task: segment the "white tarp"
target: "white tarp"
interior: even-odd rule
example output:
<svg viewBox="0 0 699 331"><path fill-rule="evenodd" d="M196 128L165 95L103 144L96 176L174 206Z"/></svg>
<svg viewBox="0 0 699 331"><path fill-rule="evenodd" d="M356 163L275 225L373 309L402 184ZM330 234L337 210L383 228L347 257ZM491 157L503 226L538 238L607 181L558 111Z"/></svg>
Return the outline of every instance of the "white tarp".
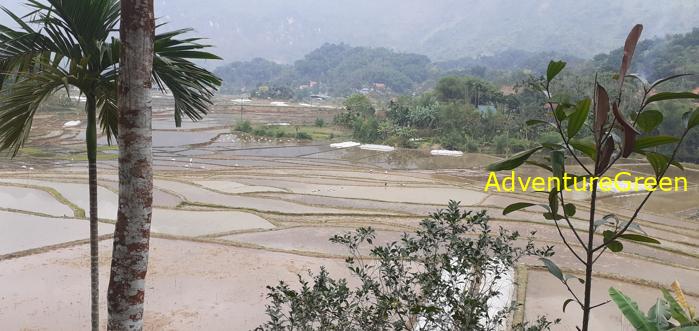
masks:
<svg viewBox="0 0 699 331"><path fill-rule="evenodd" d="M490 289L498 292L498 294L492 297L487 301L488 309L488 317L494 317L500 312L508 308L515 299L515 279L514 270L509 268L503 268L502 272L496 275L493 270L489 270L484 274L483 284L492 285ZM450 329L449 320L449 314L452 308L447 302L447 298L442 298L435 303L444 309L444 317L443 322L430 322L420 315L418 318L418 322L414 329L416 331L426 331ZM454 282L457 292L467 290L471 285L470 281L465 274L454 274L444 271L442 273L442 280L448 282ZM506 330L506 325L489 325L488 318L483 317L479 319L479 324L487 329L497 331L502 331ZM489 289L481 287L481 291ZM471 272L466 269L466 273ZM458 293L453 294L458 297Z"/></svg>
<svg viewBox="0 0 699 331"><path fill-rule="evenodd" d="M359 146L362 144L356 142L350 141L345 141L347 142L336 143L330 144L330 147L335 148L347 148Z"/></svg>
<svg viewBox="0 0 699 331"><path fill-rule="evenodd" d="M377 151L390 152L395 150L395 148L391 146L383 145L368 144L364 144L360 146L360 149L367 150Z"/></svg>
<svg viewBox="0 0 699 331"><path fill-rule="evenodd" d="M432 150L431 153L431 155L436 156L455 156L453 157L463 156L463 152L459 151L447 150Z"/></svg>

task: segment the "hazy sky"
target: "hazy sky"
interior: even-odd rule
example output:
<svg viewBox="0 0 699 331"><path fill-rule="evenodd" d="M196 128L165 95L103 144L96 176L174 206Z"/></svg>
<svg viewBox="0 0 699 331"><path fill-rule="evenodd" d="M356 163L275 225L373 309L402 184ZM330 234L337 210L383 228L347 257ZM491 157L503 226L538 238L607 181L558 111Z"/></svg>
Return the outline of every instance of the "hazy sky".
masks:
<svg viewBox="0 0 699 331"><path fill-rule="evenodd" d="M291 62L326 42L342 42L359 46L382 46L402 51L417 52L438 60L493 53L503 49L544 50L567 52L584 58L620 46L628 30L637 22L646 25L645 38L672 33L686 32L699 25L699 0L595 0L591 1L565 0L348 0L156 0L156 14L162 20L170 22L167 28L194 27L199 36L208 37L217 48L216 52L228 61L263 57L279 62ZM3 0L3 5L14 11L23 12L20 0ZM0 22L9 23L3 12Z"/></svg>

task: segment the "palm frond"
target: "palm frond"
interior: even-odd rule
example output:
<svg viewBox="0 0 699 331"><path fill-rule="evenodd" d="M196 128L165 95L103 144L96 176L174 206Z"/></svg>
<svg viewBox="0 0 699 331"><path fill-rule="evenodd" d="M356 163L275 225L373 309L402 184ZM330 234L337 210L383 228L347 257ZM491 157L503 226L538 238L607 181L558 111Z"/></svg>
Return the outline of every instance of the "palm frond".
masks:
<svg viewBox="0 0 699 331"><path fill-rule="evenodd" d="M98 116L99 123L103 133L106 134L108 143L110 146L117 136L118 128L118 115L117 92L117 88L114 80L108 80L100 83L96 91L96 95L98 112L99 118Z"/></svg>
<svg viewBox="0 0 699 331"><path fill-rule="evenodd" d="M180 128L183 114L195 121L202 119L203 115L207 114L209 107L213 104L212 99L215 92L221 84L221 80L214 74L190 61L191 60L220 59L219 57L203 50L211 46L198 43L199 38L177 39L177 37L190 31L189 29L182 29L156 35L154 48L155 54L153 66L153 79L162 92L170 91L175 99L175 125Z"/></svg>
<svg viewBox="0 0 699 331"><path fill-rule="evenodd" d="M8 150L12 156L15 156L28 137L34 115L40 105L46 98L65 85L64 77L68 74L62 69L45 66L44 70L20 76L8 89L0 94L0 151Z"/></svg>
<svg viewBox="0 0 699 331"><path fill-rule="evenodd" d="M98 66L100 59L101 43L108 39L110 33L114 32L120 16L120 5L118 0L47 0L48 4L35 0L29 0L28 5L35 10L29 14L32 18L30 22L39 24L52 41L61 48L61 51L73 58L80 56L90 61L93 66Z"/></svg>

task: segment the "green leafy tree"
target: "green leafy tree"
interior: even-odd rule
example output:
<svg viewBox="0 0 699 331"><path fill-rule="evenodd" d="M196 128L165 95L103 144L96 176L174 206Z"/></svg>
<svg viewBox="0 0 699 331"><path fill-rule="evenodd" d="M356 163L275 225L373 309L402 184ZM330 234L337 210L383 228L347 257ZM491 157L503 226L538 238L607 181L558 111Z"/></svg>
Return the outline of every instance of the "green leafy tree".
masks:
<svg viewBox="0 0 699 331"><path fill-rule="evenodd" d="M97 126L107 135L110 142L117 132L117 78L119 74L120 40L112 35L120 21L120 4L118 0L29 0L26 5L33 10L30 14L21 18L4 8L5 13L12 18L17 25L17 30L0 24L0 150L7 150L14 157L28 137L34 116L42 103L58 90L76 87L86 98L85 110L87 119L86 143L89 169L91 273L92 327L96 330L98 325L97 178ZM180 126L183 114L197 121L206 113L215 89L220 85L220 80L210 72L194 64L191 60L219 58L202 50L208 46L197 43L197 38L180 38L187 30L177 30L156 35L155 40L152 78L162 91L170 90L175 99L174 114L176 125Z"/></svg>
<svg viewBox="0 0 699 331"><path fill-rule="evenodd" d="M567 97L560 98L552 94L552 82L567 64L561 61L550 61L545 79L539 89L548 97L545 106L551 113L551 122L543 120L530 120L527 124L551 126L560 136L561 143L544 144L516 154L508 159L489 165L488 170L493 171L512 170L526 163L542 167L550 172L562 184L548 192L548 204L539 205L525 202L518 202L505 208L503 214L530 207L544 207L543 217L554 222L564 244L585 269L585 276L580 280L584 285L584 293L579 295L569 287L568 282L578 277L563 274L552 260L543 260L549 271L565 285L572 297L564 302L563 309L570 303L577 303L583 312L581 330L589 330L590 312L607 302L592 304L591 299L594 266L598 258L608 250L615 252L623 250L622 240L658 244L657 240L646 236L635 221L641 210L656 189L650 190L628 220L612 214L597 220L596 207L599 178L603 177L617 161L634 153L646 157L654 172L656 183L661 180L671 165L683 168L675 160L678 150L691 130L699 124L699 109L684 114L684 125L679 128L680 137L651 134L663 121L663 114L648 107L663 100L690 99L699 99L699 95L689 92L669 92L653 93L657 87L683 75L674 75L649 83L628 72L642 29L642 25L636 25L631 31L626 41L617 80L616 95L611 96L602 85L595 81L593 96L572 101ZM576 213L576 205L565 202L563 193L575 180L565 180L566 176L588 184L591 192L586 234L581 234L573 225L571 219ZM633 110L630 121L622 112L622 103L634 99L624 98L624 83L630 76L642 82L641 101L626 107ZM583 174L568 174L565 167L567 158L572 158L581 170ZM548 155L548 164L529 160L532 156L544 152ZM668 144L674 145L670 154L665 154L655 151L656 147ZM562 231L566 226L572 234L572 242ZM582 133L587 125L592 137L585 137ZM597 243L598 231L602 233L602 243Z"/></svg>
<svg viewBox="0 0 699 331"><path fill-rule="evenodd" d="M435 212L423 221L414 235L404 234L399 241L383 245L374 245L375 233L372 228L361 228L353 232L335 236L329 241L345 246L350 255L345 262L356 286L351 287L346 279L333 279L323 267L310 281L298 274L300 289L296 290L284 282L268 287L270 303L266 308L268 321L256 330L469 330L494 330L505 323L508 315L516 306L502 307L498 312L489 310L495 299L502 295L499 281L510 282L506 275L511 274L516 263L525 256L552 256L551 247L536 248L531 237L522 245L514 243L522 238L520 234L503 229L493 230L484 211L476 213L462 211L457 202L450 201L447 209ZM515 326L515 330L546 330L554 323L543 317L532 323ZM365 256L365 246L370 246L369 257Z"/></svg>
<svg viewBox="0 0 699 331"><path fill-rule="evenodd" d="M360 94L353 94L345 99L343 103L344 108L348 111L351 112L366 116L370 115L374 115L375 109L371 101L367 96Z"/></svg>

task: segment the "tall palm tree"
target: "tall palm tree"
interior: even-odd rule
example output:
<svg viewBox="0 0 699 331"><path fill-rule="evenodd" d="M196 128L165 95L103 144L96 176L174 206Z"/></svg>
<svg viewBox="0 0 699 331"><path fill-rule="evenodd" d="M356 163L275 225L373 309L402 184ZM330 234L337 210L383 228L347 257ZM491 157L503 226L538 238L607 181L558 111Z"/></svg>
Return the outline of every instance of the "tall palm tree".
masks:
<svg viewBox="0 0 699 331"><path fill-rule="evenodd" d="M153 65L155 21L153 0L121 0L122 14L120 28L120 38L122 42L120 57L120 68L118 88L119 129L119 206L113 246L112 263L108 293L108 330L143 330L143 308L145 292L145 279L148 265L150 230L153 194L152 141L151 73Z"/></svg>
<svg viewBox="0 0 699 331"><path fill-rule="evenodd" d="M89 169L91 280L92 329L96 330L99 324L98 305L97 194L97 169L96 164L97 124L106 135L110 144L117 133L117 79L119 72L120 42L115 34L120 18L120 2L116 0L28 0L26 4L32 11L25 16L19 17L3 7L4 12L11 17L17 25L15 29L0 24L0 151L7 150L14 157L28 137L36 111L46 98L61 89L77 88L86 98L85 108L87 119L86 142ZM170 90L175 100L174 116L176 125L180 126L184 114L194 120L201 119L211 104L214 93L221 81L210 72L194 64L191 60L220 58L205 51L208 45L201 45L198 38L181 38L188 30L177 30L156 35L155 39L152 78L161 91Z"/></svg>

